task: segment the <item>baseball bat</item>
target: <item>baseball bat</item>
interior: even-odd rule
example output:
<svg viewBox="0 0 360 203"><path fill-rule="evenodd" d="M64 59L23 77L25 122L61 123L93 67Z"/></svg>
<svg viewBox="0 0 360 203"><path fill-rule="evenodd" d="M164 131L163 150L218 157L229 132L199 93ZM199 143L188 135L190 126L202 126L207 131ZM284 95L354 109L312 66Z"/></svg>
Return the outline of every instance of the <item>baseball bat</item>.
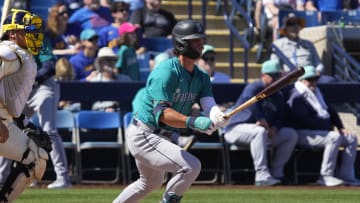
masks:
<svg viewBox="0 0 360 203"><path fill-rule="evenodd" d="M3 6L0 25L0 38L3 34L2 29L2 25L6 18L9 13L10 9L11 1L9 0L5 0Z"/></svg>
<svg viewBox="0 0 360 203"><path fill-rule="evenodd" d="M254 96L225 115L224 118L228 119L237 113L247 108L251 105L269 96L278 91L287 85L294 81L299 77L305 73L305 71L303 67L298 68L292 71L283 76Z"/></svg>

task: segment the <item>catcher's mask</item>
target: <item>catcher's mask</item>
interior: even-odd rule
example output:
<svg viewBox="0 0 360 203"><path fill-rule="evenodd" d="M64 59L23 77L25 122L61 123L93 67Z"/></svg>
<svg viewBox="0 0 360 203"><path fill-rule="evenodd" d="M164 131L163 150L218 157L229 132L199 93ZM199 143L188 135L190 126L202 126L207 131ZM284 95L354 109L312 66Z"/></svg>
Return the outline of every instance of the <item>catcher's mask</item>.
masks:
<svg viewBox="0 0 360 203"><path fill-rule="evenodd" d="M21 30L25 30L25 38L26 44L28 49L32 54L37 55L42 47L43 39L44 41L43 27L43 23L42 19L38 16L25 10L12 9L10 14L6 18L3 23L2 28L3 33L2 40L7 39L9 31Z"/></svg>

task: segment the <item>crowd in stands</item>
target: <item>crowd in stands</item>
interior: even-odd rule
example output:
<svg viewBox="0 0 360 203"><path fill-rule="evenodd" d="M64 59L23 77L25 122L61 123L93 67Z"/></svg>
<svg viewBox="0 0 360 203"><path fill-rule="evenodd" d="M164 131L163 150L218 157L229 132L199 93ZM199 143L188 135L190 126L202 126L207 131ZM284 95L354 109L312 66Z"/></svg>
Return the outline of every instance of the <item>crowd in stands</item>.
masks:
<svg viewBox="0 0 360 203"><path fill-rule="evenodd" d="M113 81L144 81L140 69L144 69L143 64L139 62L139 57L144 54L151 53L150 57L145 57L150 72L156 62L173 56L172 49L165 50L153 53L144 46L144 39L151 38L171 38L171 31L177 21L175 15L162 7L161 0L116 0L112 1L106 0L67 0L53 6L49 10L46 29L47 38L52 47L55 56L72 69L73 76L64 78L81 81L93 81L100 72L95 66L100 50L105 47L111 48L116 56L117 62L112 66L113 74ZM266 26L274 31L273 38L268 40L278 47L295 66L314 65L320 74L328 67L324 67L312 43L299 38L299 31L305 26L304 20L291 14L282 20L282 27L278 27L280 23L278 16L280 10L309 11L318 11L348 9L356 9L360 3L354 0L334 1L301 0L293 1L266 0L257 0L253 2L255 12L253 16L257 30L263 29L260 25L260 15L264 15L267 21ZM215 47L208 45L204 49L203 57L198 61L198 65L208 72L213 83L230 83L232 78L221 72L215 71ZM284 72L291 70L286 64L282 64ZM332 82L332 77L323 76L326 82ZM271 53L271 59L279 59L276 53Z"/></svg>
<svg viewBox="0 0 360 203"><path fill-rule="evenodd" d="M148 68L150 73L152 68L160 62L167 58L173 57L172 48L159 52L148 50L144 45L143 40L149 38L167 38L171 40L171 31L177 21L174 14L161 7L161 0L116 1L96 0L85 0L81 1L69 0L57 4L49 8L49 12L46 29L46 34L48 41L52 48L52 52L56 59L56 73L55 77L57 81L78 81L83 82L118 81L133 82L146 80L140 75L140 69ZM227 75L223 73L215 71L215 60L216 52L213 46L207 45L203 53L203 57L199 60L198 65L209 73L213 82L224 82L229 83L231 78ZM107 109L107 107L81 107L80 103L72 103L68 101L60 101L59 106L60 109L65 108L73 111L77 111L83 108L102 109ZM145 61L146 67L138 59L145 54L148 54ZM94 105L98 106L101 102ZM113 102L109 101L109 105Z"/></svg>
<svg viewBox="0 0 360 203"><path fill-rule="evenodd" d="M140 81L144 82L146 78L140 77L140 64L138 58L149 51L143 44L143 38L171 38L171 31L177 21L174 15L161 7L161 0L133 0L129 1L87 0L65 0L58 3L49 8L48 18L46 21L46 39L56 60L56 62L52 70L56 73L54 78L58 81L78 81L83 82L118 81L135 82ZM60 101L59 108L66 108L76 111L81 109L80 104L67 101ZM151 57L147 57L145 63L147 69L154 64L153 58L160 52L152 52ZM110 110L106 107L98 107L101 102L96 104L93 109L105 109ZM118 106L114 108L118 110Z"/></svg>
<svg viewBox="0 0 360 203"><path fill-rule="evenodd" d="M262 49L262 44L267 51L264 57L258 57L258 61L262 61L266 60L269 56L271 48L271 43L283 35L279 32L282 28L278 25L282 25L284 16L281 16L281 11L290 12L292 11L296 13L301 12L305 14L306 12L310 13L314 12L317 17L316 22L308 22L311 23L315 23L319 25L325 23L325 24L334 23L338 26L340 20L339 19L335 22L327 22L325 18L324 12L356 11L360 9L360 5L358 0L330 0L328 1L320 0L254 0L252 4L254 8L252 16L254 20L255 27L254 29L255 33L258 37L258 46L261 46L260 54Z"/></svg>

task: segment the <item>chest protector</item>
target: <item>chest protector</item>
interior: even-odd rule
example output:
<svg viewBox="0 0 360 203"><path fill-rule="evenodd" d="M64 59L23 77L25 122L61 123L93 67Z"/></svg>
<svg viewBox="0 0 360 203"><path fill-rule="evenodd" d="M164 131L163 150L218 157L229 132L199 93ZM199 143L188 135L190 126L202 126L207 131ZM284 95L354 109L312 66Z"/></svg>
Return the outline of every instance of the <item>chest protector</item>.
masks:
<svg viewBox="0 0 360 203"><path fill-rule="evenodd" d="M27 50L21 48L13 42L9 41L4 41L0 43L0 111L0 117L7 119L13 117L19 117L22 112L33 86L35 79L37 68L37 66L33 57Z"/></svg>

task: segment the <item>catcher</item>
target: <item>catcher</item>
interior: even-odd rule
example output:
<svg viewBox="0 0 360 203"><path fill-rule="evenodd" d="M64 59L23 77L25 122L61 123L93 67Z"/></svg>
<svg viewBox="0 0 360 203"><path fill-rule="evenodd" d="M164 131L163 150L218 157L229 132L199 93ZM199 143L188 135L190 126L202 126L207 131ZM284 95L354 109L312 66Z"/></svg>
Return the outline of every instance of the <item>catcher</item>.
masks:
<svg viewBox="0 0 360 203"><path fill-rule="evenodd" d="M1 120L0 125L0 155L15 161L11 172L1 189L0 194L0 202L11 202L23 192L33 180L40 180L45 172L48 153L51 149L51 142L46 134L34 128L29 124L23 120L22 112L26 102L34 84L36 74L37 66L32 55L38 54L42 46L44 36L42 32L43 22L40 17L24 10L19 10L13 9L3 22L2 29L3 33L0 44L0 116Z"/></svg>

